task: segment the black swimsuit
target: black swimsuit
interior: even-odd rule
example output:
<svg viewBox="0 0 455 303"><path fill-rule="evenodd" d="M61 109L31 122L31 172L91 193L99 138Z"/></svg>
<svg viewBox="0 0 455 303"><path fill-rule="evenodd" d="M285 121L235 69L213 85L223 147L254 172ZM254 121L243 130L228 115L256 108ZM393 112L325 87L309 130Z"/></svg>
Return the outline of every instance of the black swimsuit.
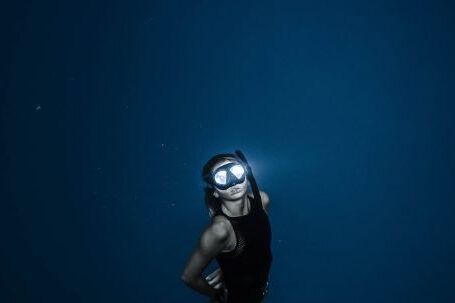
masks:
<svg viewBox="0 0 455 303"><path fill-rule="evenodd" d="M228 291L227 303L253 303L260 302L267 292L269 270L272 262L271 243L271 230L268 216L262 206L261 198L255 199L248 197L250 200L250 211L247 215L235 217L231 217L227 215L219 208L214 215L221 215L227 218L232 225L236 236L236 246L233 251L219 253L216 258L219 265L223 273L225 284Z"/></svg>

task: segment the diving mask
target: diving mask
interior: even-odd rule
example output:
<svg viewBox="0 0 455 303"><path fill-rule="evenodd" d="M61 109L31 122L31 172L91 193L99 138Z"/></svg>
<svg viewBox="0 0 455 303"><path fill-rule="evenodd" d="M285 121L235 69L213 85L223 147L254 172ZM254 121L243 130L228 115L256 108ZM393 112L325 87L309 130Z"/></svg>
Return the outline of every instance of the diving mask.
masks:
<svg viewBox="0 0 455 303"><path fill-rule="evenodd" d="M237 162L233 162L224 165L218 168L212 173L211 180L213 185L219 189L224 190L237 184L240 184L244 182L246 176L246 172L243 166Z"/></svg>

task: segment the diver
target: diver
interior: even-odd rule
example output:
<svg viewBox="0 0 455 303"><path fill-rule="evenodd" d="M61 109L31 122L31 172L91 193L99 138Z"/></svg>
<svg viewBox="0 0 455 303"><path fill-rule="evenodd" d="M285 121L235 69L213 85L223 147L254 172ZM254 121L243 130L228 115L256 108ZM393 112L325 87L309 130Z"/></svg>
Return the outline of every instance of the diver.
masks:
<svg viewBox="0 0 455 303"><path fill-rule="evenodd" d="M269 201L267 193L259 190L249 165L243 153L237 150L234 154L228 153L215 155L205 164L202 170L202 178L205 183L205 202L212 220L202 233L197 246L183 270L181 278L189 287L200 293L209 297L211 303L261 303L267 294L269 283L269 272L272 264L271 241L271 229L267 212ZM219 268L204 278L201 273L213 259L217 260ZM247 192L250 185L252 192Z"/></svg>

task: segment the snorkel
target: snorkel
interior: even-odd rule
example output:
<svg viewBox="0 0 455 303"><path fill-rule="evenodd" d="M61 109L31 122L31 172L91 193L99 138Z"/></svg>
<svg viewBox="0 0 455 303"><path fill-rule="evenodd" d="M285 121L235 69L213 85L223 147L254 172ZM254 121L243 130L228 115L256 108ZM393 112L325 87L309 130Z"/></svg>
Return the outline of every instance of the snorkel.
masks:
<svg viewBox="0 0 455 303"><path fill-rule="evenodd" d="M247 173L246 171L248 181L249 181L253 191L254 197L256 199L262 203L262 202L259 190L251 168L246 158L243 153L239 150L235 150L235 155L246 165Z"/></svg>

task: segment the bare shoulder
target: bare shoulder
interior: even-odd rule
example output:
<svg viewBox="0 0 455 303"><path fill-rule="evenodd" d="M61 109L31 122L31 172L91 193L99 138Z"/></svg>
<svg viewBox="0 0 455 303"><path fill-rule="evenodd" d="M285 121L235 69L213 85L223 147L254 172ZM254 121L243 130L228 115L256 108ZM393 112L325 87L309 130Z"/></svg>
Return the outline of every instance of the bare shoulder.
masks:
<svg viewBox="0 0 455 303"><path fill-rule="evenodd" d="M229 228L228 221L224 216L218 215L213 217L211 222L209 226L206 228L205 232L207 232L217 238L221 239L226 238L229 234Z"/></svg>
<svg viewBox="0 0 455 303"><path fill-rule="evenodd" d="M263 207L267 212L268 208L269 203L270 205L270 200L269 196L266 192L262 191L260 191L260 194L262 202ZM252 193L248 193L249 196L253 198L254 198L254 194Z"/></svg>

